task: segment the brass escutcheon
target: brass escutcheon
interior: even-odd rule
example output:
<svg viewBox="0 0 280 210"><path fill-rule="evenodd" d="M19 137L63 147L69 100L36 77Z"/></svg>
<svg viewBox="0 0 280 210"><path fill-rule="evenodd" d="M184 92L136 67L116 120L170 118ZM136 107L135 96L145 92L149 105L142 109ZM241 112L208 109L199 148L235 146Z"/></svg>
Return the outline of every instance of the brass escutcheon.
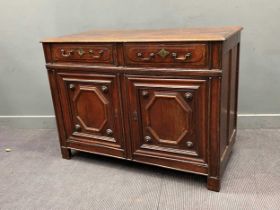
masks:
<svg viewBox="0 0 280 210"><path fill-rule="evenodd" d="M169 55L170 52L169 52L163 48L156 54L160 55L163 59L164 58L168 55Z"/></svg>
<svg viewBox="0 0 280 210"><path fill-rule="evenodd" d="M82 56L86 53L85 52L83 49L79 49L77 50L79 55Z"/></svg>

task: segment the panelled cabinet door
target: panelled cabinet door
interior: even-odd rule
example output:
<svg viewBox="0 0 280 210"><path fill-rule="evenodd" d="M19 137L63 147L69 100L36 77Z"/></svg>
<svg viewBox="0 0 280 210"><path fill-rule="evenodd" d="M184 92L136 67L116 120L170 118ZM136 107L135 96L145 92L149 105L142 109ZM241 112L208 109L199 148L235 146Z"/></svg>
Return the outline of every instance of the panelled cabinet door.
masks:
<svg viewBox="0 0 280 210"><path fill-rule="evenodd" d="M70 73L58 73L58 82L63 110L64 122L67 133L67 142L82 142L97 146L101 148L105 147L119 149L123 151L123 146L121 128L121 116L120 103L118 89L118 81L117 76L113 75L76 74Z"/></svg>
<svg viewBox="0 0 280 210"><path fill-rule="evenodd" d="M128 76L127 78L129 97L130 97L131 135L133 142L132 147L134 159L140 158L142 161L145 156L150 157L165 158L195 161L206 164L207 160L206 156L207 142L207 130L208 90L208 81L203 79L177 79L157 78L148 78L132 77Z"/></svg>

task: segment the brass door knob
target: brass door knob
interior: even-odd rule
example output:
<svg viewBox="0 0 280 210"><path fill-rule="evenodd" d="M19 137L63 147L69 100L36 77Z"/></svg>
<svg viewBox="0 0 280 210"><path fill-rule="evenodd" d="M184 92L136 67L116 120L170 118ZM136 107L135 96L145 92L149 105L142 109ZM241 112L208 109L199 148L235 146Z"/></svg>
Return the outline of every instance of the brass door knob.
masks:
<svg viewBox="0 0 280 210"><path fill-rule="evenodd" d="M113 132L111 129L106 129L106 133L108 136L112 136Z"/></svg>
<svg viewBox="0 0 280 210"><path fill-rule="evenodd" d="M193 94L190 92L186 92L185 94L185 98L189 101L191 101L193 98Z"/></svg>
<svg viewBox="0 0 280 210"><path fill-rule="evenodd" d="M73 83L69 84L69 89L74 90L75 88L75 84L71 84Z"/></svg>
<svg viewBox="0 0 280 210"><path fill-rule="evenodd" d="M144 139L147 143L151 142L152 140L153 139L149 136L145 136Z"/></svg>
<svg viewBox="0 0 280 210"><path fill-rule="evenodd" d="M193 146L193 142L189 141L187 141L186 144L188 148L194 147Z"/></svg>
<svg viewBox="0 0 280 210"><path fill-rule="evenodd" d="M109 92L108 91L108 86L104 85L102 87L101 85L101 90L105 93Z"/></svg>
<svg viewBox="0 0 280 210"><path fill-rule="evenodd" d="M78 124L76 124L75 127L75 131L78 131L76 132L81 131L81 126Z"/></svg>
<svg viewBox="0 0 280 210"><path fill-rule="evenodd" d="M145 90L142 91L142 96L144 97L148 97L149 96L149 92Z"/></svg>

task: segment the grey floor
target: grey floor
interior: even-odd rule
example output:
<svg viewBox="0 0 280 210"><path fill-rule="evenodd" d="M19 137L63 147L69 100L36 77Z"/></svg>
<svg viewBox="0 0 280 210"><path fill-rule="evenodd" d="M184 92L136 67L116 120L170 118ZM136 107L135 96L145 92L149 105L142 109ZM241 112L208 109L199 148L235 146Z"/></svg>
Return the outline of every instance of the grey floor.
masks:
<svg viewBox="0 0 280 210"><path fill-rule="evenodd" d="M98 210L109 209L118 209L122 210L131 209L149 210L164 209L172 210L201 209L233 209L276 210L280 209L280 130L239 130L236 144L225 174L223 178L221 192L217 193L206 190L206 177L183 173L135 163L82 153L78 153L70 160L61 159L58 143L56 130L0 128L0 209L56 209L60 210L69 209L94 209ZM5 152L5 148L11 148L12 152Z"/></svg>

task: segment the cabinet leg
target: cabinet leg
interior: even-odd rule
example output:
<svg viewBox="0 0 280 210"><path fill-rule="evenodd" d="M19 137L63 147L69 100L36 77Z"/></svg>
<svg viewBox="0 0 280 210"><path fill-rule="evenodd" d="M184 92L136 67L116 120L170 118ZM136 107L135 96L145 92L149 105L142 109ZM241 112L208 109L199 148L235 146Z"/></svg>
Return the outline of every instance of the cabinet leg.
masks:
<svg viewBox="0 0 280 210"><path fill-rule="evenodd" d="M62 147L61 150L62 158L65 159L71 159L71 149L65 148Z"/></svg>
<svg viewBox="0 0 280 210"><path fill-rule="evenodd" d="M219 192L220 190L220 182L221 182L220 178L216 177L208 177L207 180L207 186L208 190Z"/></svg>

